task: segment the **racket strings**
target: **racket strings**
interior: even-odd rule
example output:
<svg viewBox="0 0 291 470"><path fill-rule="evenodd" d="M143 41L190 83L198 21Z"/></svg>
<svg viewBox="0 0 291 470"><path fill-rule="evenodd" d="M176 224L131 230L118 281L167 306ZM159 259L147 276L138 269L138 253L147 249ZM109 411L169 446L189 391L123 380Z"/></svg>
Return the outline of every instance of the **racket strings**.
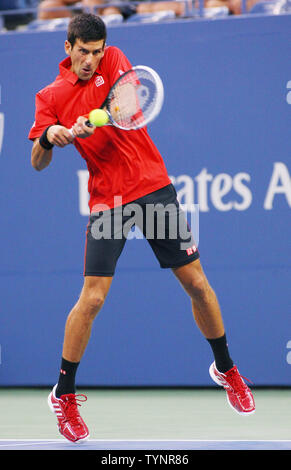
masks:
<svg viewBox="0 0 291 470"><path fill-rule="evenodd" d="M115 122L122 128L128 129L141 128L153 111L156 99L157 89L155 81L151 74L144 70L132 70L129 72L124 74L113 89L111 94L108 99L108 110Z"/></svg>

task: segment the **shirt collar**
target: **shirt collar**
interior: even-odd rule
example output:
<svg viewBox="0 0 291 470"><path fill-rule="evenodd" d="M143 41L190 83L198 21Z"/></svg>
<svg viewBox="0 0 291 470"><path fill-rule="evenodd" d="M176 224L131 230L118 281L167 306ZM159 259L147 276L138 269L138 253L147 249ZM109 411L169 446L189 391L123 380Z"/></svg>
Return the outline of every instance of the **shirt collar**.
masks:
<svg viewBox="0 0 291 470"><path fill-rule="evenodd" d="M71 59L72 58L68 57L66 58L60 62L59 66L60 74L62 77L72 84L75 85L79 79L77 75L73 72L70 70L72 63L71 64Z"/></svg>
<svg viewBox="0 0 291 470"><path fill-rule="evenodd" d="M78 82L79 78L75 73L71 71L71 65L72 65L70 56L66 58L60 62L59 67L60 75L69 82L74 85ZM100 73L100 62L98 66L94 73Z"/></svg>

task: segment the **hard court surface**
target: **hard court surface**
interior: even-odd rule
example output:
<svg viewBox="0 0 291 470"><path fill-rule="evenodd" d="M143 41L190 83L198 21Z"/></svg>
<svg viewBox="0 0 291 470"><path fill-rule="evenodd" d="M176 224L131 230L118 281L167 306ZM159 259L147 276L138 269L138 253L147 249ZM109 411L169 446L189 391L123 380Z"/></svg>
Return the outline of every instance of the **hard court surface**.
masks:
<svg viewBox="0 0 291 470"><path fill-rule="evenodd" d="M82 444L73 444L63 439L58 432L55 417L50 411L47 404L48 389L0 389L0 450L140 450L144 449L175 450L291 450L291 389L253 389L256 405L256 414L249 416L241 416L233 411L226 402L224 390L215 388L207 389L87 389L79 388L77 393L85 393L89 399L81 406L80 411L90 430L90 439Z"/></svg>

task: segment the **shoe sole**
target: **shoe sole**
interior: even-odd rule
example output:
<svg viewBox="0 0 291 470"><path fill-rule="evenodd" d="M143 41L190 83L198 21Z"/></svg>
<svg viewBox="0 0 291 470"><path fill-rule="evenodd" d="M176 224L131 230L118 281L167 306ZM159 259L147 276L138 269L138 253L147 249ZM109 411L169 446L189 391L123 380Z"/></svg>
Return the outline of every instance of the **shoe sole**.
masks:
<svg viewBox="0 0 291 470"><path fill-rule="evenodd" d="M232 405L230 401L227 393L226 392L227 401L232 410L233 410L241 416L248 416L255 413L255 410L248 412L239 411ZM214 371L214 363L212 363L209 368L209 373L213 381L220 386L223 387L223 385L215 374Z"/></svg>
<svg viewBox="0 0 291 470"><path fill-rule="evenodd" d="M60 428L59 431L62 437L68 441L73 443L77 443L81 444L81 443L86 441L89 440L90 434L84 438L79 439L75 441L73 441L67 438L61 433ZM54 409L51 398L53 393L54 392L50 392L50 393L47 400L48 401L48 405L51 412L55 415L56 415L55 409Z"/></svg>

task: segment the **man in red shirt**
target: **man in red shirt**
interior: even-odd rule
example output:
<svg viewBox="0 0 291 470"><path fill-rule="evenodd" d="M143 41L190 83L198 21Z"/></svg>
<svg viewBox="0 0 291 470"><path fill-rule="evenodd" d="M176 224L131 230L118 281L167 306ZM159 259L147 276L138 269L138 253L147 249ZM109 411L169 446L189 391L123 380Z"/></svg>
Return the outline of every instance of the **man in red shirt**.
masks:
<svg viewBox="0 0 291 470"><path fill-rule="evenodd" d="M162 268L171 268L173 272L191 299L194 317L200 330L212 348L214 360L210 367L210 375L214 381L225 388L229 404L238 412L246 415L254 412L255 406L251 392L240 375L229 354L223 322L217 298L204 273L199 258L199 254L177 200L175 189L171 183L162 158L145 129L134 131L124 131L111 126L94 128L86 126L87 116L91 109L100 107L117 78L132 67L130 62L118 48L105 45L106 29L102 20L93 14L82 14L73 18L70 23L65 48L68 57L60 63L60 72L55 81L37 93L35 120L28 137L33 141L31 157L32 166L39 171L51 164L54 146L62 148L73 143L87 164L89 175L88 185L90 214L86 240L84 282L80 297L68 316L66 323L59 379L49 396L49 406L57 416L60 432L69 440L76 441L88 438L89 432L77 409L78 396L75 392L75 375L89 339L93 320L102 307L111 285L117 261L125 244L128 232L122 231L130 217L130 212L124 211L134 204L141 208L144 234L147 228L147 209L150 205L175 208L167 215L164 237L157 236L159 222L155 219L154 235L147 238ZM110 236L98 237L100 220L113 220L117 212L122 226L110 224ZM171 236L170 227L174 220L187 232L187 237Z"/></svg>

